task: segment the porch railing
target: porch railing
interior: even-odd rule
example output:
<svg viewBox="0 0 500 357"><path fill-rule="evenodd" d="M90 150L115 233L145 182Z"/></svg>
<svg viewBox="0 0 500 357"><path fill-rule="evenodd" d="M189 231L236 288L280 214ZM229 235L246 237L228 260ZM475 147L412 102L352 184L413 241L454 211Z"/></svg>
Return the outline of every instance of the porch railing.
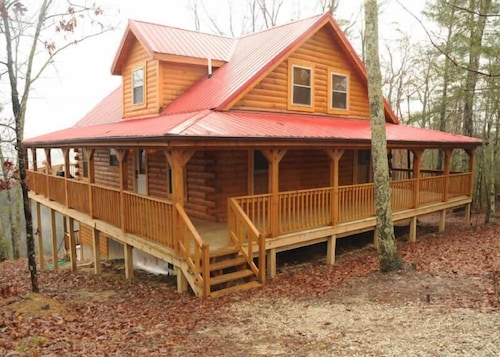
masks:
<svg viewBox="0 0 500 357"><path fill-rule="evenodd" d="M181 233L179 236L183 238L179 240L179 249L181 256L185 259L190 270L194 277L195 283L201 290L202 297L208 297L210 294L210 268L209 245L202 240L196 229L180 204L178 202L175 206L178 217L178 224L177 226Z"/></svg>
<svg viewBox="0 0 500 357"><path fill-rule="evenodd" d="M246 259L248 264L261 283L265 281L266 276L265 257L266 252L265 245L265 235L259 231L242 208L236 199L230 197L228 208L228 227L230 239L235 243L235 246L239 247L242 254ZM258 258L258 263L256 264L254 260L255 254ZM258 251L254 253L254 247L257 247Z"/></svg>
<svg viewBox="0 0 500 357"><path fill-rule="evenodd" d="M97 199L93 199L93 214L94 218L96 218L121 228L120 194L120 190L119 189L92 184L91 186L92 196L94 198L99 198Z"/></svg>
<svg viewBox="0 0 500 357"><path fill-rule="evenodd" d="M68 190L68 207L79 211L90 215L89 189L89 184L86 182L74 180L67 180Z"/></svg>

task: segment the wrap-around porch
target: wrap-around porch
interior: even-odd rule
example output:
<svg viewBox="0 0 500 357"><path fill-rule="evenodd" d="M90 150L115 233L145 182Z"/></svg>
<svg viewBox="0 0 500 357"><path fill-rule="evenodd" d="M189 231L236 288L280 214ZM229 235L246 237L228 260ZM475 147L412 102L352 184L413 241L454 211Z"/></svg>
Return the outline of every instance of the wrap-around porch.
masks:
<svg viewBox="0 0 500 357"><path fill-rule="evenodd" d="M73 230L75 220L92 228L95 273L100 273L100 258L99 247L100 235L104 234L123 244L126 276L133 277L132 248L139 249L174 265L178 278L178 290L185 290L189 285L197 295L207 297L237 290L241 285L225 287L229 280L222 272L229 263L216 259L223 255L231 255L233 260L247 267L226 274L244 281L248 287L257 286L276 274L276 252L327 241L327 264L335 263L335 239L375 229L374 183L339 185L338 174L342 150L328 150L331 161L331 186L318 188L279 192L278 187L278 164L284 153L280 150L264 151L269 163L269 193L248 195L228 198L227 223L217 223L189 217L184 207L184 193L180 192L169 199L155 198L125 190L125 171L121 168L120 189L93 183L92 165L88 165L90 180L79 180L55 175L49 170L40 170L35 167L28 171L30 198L37 203L37 216L41 204L68 217L72 267L76 269ZM410 240L416 240L417 216L435 212L441 212L440 229L444 229L447 208L466 206L466 220L469 216L472 193L472 179L473 155L469 156L469 171L457 173L450 171L450 151L445 151L443 171L425 171L420 169L421 154L414 155L413 169L393 169L391 185L393 221L410 220ZM184 187L182 169L192 155L183 151L168 152L167 158L173 169L172 181L175 187ZM65 150L65 172L70 173L69 154ZM124 154L120 159L120 166L124 161ZM92 150L87 157L92 161ZM43 265L42 252L39 259Z"/></svg>

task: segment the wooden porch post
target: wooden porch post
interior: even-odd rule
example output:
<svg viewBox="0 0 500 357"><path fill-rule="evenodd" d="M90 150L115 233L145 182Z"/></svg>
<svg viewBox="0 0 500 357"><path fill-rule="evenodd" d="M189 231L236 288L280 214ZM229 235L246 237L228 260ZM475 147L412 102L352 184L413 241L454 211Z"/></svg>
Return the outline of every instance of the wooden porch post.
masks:
<svg viewBox="0 0 500 357"><path fill-rule="evenodd" d="M37 230L36 230L38 237L38 248L39 260L40 270L44 270L45 268L45 260L44 253L43 240L42 227L41 208L41 204L38 202L36 202L36 208L37 226Z"/></svg>
<svg viewBox="0 0 500 357"><path fill-rule="evenodd" d="M94 203L92 186L95 182L95 173L94 156L95 150L93 149L85 149L85 153L87 158L88 166L88 178L89 182L88 189L88 195L89 215L91 219L95 218L93 213L94 211L93 207Z"/></svg>
<svg viewBox="0 0 500 357"><path fill-rule="evenodd" d="M130 245L126 243L124 243L124 253L125 273L125 278L128 280L133 278L134 277L133 256L133 246Z"/></svg>
<svg viewBox="0 0 500 357"><path fill-rule="evenodd" d="M326 264L329 265L334 265L335 263L336 243L336 237L337 236L333 235L328 237L327 244L327 253Z"/></svg>
<svg viewBox="0 0 500 357"><path fill-rule="evenodd" d="M330 158L330 184L333 188L333 194L331 200L331 224L336 225L339 221L339 163L341 158L344 153L344 150L338 149L324 149Z"/></svg>
<svg viewBox="0 0 500 357"><path fill-rule="evenodd" d="M282 159L288 150L285 149L273 149L269 150L261 150L261 151L268 161L269 165L269 191L271 194L271 201L270 220L269 225L270 233L272 237L276 237L279 233L280 229L279 200L279 164Z"/></svg>
<svg viewBox="0 0 500 357"><path fill-rule="evenodd" d="M186 193L185 190L185 183L184 170L187 163L196 151L188 150L175 149L170 151L164 151L169 164L172 169L172 195L174 205L172 222L174 223L173 231L174 237L174 247L177 252L179 248L178 241L183 238L182 229L182 225L180 221L180 217L177 213L175 206L178 202L184 208L184 201Z"/></svg>
<svg viewBox="0 0 500 357"><path fill-rule="evenodd" d="M451 155L451 150L449 149L445 149L444 152L444 171L445 179L443 197L443 201L446 202L448 201L448 195L449 187L450 175Z"/></svg>
<svg viewBox="0 0 500 357"><path fill-rule="evenodd" d="M93 251L94 269L94 273L97 275L101 275L102 271L101 261L100 242L100 234L99 230L94 227L93 226L92 233Z"/></svg>
<svg viewBox="0 0 500 357"><path fill-rule="evenodd" d="M417 208L419 204L420 182L421 160L423 154L423 150L421 149L415 149L417 150L412 150L414 155L413 162L413 176L415 180L415 183L413 195L413 208Z"/></svg>
<svg viewBox="0 0 500 357"><path fill-rule="evenodd" d="M45 153L45 170L46 178L45 176L46 182L46 188L45 193L47 198L51 197L50 196L49 176L52 174L51 154L51 150L46 148L44 149Z"/></svg>
<svg viewBox="0 0 500 357"><path fill-rule="evenodd" d="M74 220L72 217L69 217L69 252L71 267L71 271L74 271L73 272L77 270L77 262L76 247Z"/></svg>
<svg viewBox="0 0 500 357"><path fill-rule="evenodd" d="M65 179L64 183L65 187L65 201L64 203L67 208L69 206L68 195L68 181L67 179L71 176L70 171L70 165L69 152L70 152L69 148L63 148L64 166L64 175Z"/></svg>
<svg viewBox="0 0 500 357"><path fill-rule="evenodd" d="M268 279L273 279L276 275L277 270L276 259L276 249L269 249L267 252L266 260L268 261L266 262L267 268L267 273L266 275Z"/></svg>
<svg viewBox="0 0 500 357"><path fill-rule="evenodd" d="M117 155L119 162L119 166L120 198L120 225L123 231L125 231L125 209L126 209L124 201L124 191L128 189L128 166L126 162L128 151L127 149L117 149Z"/></svg>
<svg viewBox="0 0 500 357"><path fill-rule="evenodd" d="M469 191L468 193L471 198L473 197L474 177L473 172L474 174L474 151L475 150L471 149L470 150L466 150L466 152L469 156L469 168L470 176ZM465 223L469 225L470 225L471 207L471 203L470 203L465 206Z"/></svg>
<svg viewBox="0 0 500 357"><path fill-rule="evenodd" d="M58 265L57 238L56 223L55 214L55 210L51 208L50 211L51 228L52 246L52 254L53 266L53 270L57 271L58 269Z"/></svg>
<svg viewBox="0 0 500 357"><path fill-rule="evenodd" d="M414 216L410 218L410 225L409 238L410 242L416 242L417 230L417 216Z"/></svg>

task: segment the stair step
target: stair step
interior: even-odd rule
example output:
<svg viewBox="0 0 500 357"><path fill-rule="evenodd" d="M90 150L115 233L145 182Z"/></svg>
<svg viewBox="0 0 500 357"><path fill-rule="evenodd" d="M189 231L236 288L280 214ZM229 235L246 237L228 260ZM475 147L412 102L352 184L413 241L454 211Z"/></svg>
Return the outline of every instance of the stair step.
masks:
<svg viewBox="0 0 500 357"><path fill-rule="evenodd" d="M213 263L210 264L210 271L214 271L236 266L241 265L246 263L246 258L242 256L237 256L237 257Z"/></svg>
<svg viewBox="0 0 500 357"><path fill-rule="evenodd" d="M216 285L224 283L235 280L246 278L251 276L254 275L253 271L248 269L244 269L239 271L221 275L215 277L211 277L210 280L210 285Z"/></svg>
<svg viewBox="0 0 500 357"><path fill-rule="evenodd" d="M247 290L263 286L260 282L256 281L251 281L249 282L229 287L230 288L221 289L210 293L210 297L218 297L233 293L234 292Z"/></svg>
<svg viewBox="0 0 500 357"><path fill-rule="evenodd" d="M216 258L221 257L227 255L231 255L239 253L239 251L238 247L234 246L230 246L228 247L220 248L220 249L213 251L210 252L210 258Z"/></svg>

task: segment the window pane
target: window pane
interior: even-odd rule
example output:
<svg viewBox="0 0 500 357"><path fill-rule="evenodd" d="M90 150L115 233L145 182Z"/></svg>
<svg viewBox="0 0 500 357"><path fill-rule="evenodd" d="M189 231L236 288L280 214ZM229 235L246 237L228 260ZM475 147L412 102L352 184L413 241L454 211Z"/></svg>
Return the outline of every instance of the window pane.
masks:
<svg viewBox="0 0 500 357"><path fill-rule="evenodd" d="M141 68L133 71L132 79L133 95L133 104L140 104L144 102L144 70Z"/></svg>
<svg viewBox="0 0 500 357"><path fill-rule="evenodd" d="M332 107L338 109L347 109L347 95L346 93L332 92Z"/></svg>
<svg viewBox="0 0 500 357"><path fill-rule="evenodd" d="M336 74L332 75L332 90L336 91L345 92L347 91L347 76L335 75Z"/></svg>
<svg viewBox="0 0 500 357"><path fill-rule="evenodd" d="M305 105L310 106L311 104L311 88L306 87L294 86L293 89L293 104Z"/></svg>
<svg viewBox="0 0 500 357"><path fill-rule="evenodd" d="M139 104L143 103L143 87L138 87L133 89L133 104Z"/></svg>
<svg viewBox="0 0 500 357"><path fill-rule="evenodd" d="M299 67L295 67L293 68L293 72L294 78L293 83L298 85L311 86L311 70L306 68Z"/></svg>

